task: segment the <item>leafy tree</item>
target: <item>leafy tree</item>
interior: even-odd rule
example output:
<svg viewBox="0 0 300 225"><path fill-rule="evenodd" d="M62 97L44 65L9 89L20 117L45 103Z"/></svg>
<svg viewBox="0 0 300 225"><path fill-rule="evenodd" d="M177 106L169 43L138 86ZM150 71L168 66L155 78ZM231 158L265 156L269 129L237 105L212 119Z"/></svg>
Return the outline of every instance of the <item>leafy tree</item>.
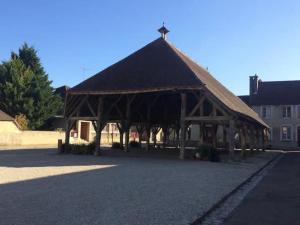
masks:
<svg viewBox="0 0 300 225"><path fill-rule="evenodd" d="M33 111L33 101L28 95L31 80L33 76L33 72L25 66L21 60L13 57L10 61L2 63L0 66L0 106L7 112L11 115L14 116L21 112L27 116L31 116Z"/></svg>
<svg viewBox="0 0 300 225"><path fill-rule="evenodd" d="M1 107L13 116L20 114L24 114L29 121L28 128L35 129L41 128L46 120L56 114L62 107L62 100L59 96L54 94L54 90L51 86L51 82L48 78L48 76L41 64L36 50L32 47L30 47L25 43L19 50L17 55L17 53L12 52L10 60L1 64L0 67L0 107Z"/></svg>

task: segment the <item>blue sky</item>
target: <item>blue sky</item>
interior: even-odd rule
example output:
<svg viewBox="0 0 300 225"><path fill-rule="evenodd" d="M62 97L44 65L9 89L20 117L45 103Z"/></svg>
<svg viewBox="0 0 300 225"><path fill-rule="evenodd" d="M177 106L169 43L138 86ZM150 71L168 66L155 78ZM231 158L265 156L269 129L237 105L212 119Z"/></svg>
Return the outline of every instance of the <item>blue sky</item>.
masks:
<svg viewBox="0 0 300 225"><path fill-rule="evenodd" d="M0 60L8 60L11 51L16 51L25 41L36 48L47 72L55 87L66 84L72 86L121 59L160 36L157 30L164 20L169 31L168 40L200 64L208 68L213 75L235 94L248 94L248 77L256 73L264 80L300 80L300 0L193 0L187 1L181 0L165 1L161 0L143 1L106 1L92 0L88 1L54 0L27 1L1 0L0 27Z"/></svg>

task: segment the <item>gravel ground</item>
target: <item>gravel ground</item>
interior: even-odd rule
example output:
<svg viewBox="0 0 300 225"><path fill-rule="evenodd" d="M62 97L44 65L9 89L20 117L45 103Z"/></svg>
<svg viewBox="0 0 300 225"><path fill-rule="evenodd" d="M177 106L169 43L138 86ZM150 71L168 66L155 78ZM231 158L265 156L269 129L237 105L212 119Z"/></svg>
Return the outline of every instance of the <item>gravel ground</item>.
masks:
<svg viewBox="0 0 300 225"><path fill-rule="evenodd" d="M0 150L0 224L7 225L48 225L87 224L91 225L98 224L112 225L121 224L187 224L197 219L215 203L273 157L275 153L263 153L257 154L243 162L225 163L214 163L188 160L184 161L171 159L116 157L106 157L63 155L57 155L53 149L20 150Z"/></svg>

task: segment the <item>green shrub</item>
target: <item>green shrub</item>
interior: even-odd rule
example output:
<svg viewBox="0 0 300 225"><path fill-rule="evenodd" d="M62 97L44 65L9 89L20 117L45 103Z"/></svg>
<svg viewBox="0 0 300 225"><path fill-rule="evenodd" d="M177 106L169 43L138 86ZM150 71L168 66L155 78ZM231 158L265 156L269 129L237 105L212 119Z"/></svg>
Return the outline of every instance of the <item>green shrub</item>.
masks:
<svg viewBox="0 0 300 225"><path fill-rule="evenodd" d="M70 153L74 154L83 155L93 154L95 150L95 143L91 143L87 144L69 144L69 148L67 150L64 143L62 146L64 153Z"/></svg>
<svg viewBox="0 0 300 225"><path fill-rule="evenodd" d="M137 148L141 147L139 142L135 141L130 141L129 144L129 146L133 148Z"/></svg>
<svg viewBox="0 0 300 225"><path fill-rule="evenodd" d="M200 158L202 160L208 160L214 162L219 162L220 160L220 158L217 149L214 148L210 145L202 145L196 150L195 155L196 158Z"/></svg>
<svg viewBox="0 0 300 225"><path fill-rule="evenodd" d="M118 142L114 142L113 141L112 146L111 148L120 149L121 147L120 143Z"/></svg>

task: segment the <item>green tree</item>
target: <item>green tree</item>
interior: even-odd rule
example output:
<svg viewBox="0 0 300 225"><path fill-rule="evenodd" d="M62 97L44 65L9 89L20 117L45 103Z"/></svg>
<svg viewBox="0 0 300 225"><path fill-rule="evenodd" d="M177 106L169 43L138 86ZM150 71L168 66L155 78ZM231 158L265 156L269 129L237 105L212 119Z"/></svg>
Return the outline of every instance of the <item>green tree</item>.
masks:
<svg viewBox="0 0 300 225"><path fill-rule="evenodd" d="M12 52L10 61L4 62L0 66L0 103L2 108L13 116L20 114L24 114L27 118L29 122L28 126L32 129L37 129L42 127L47 119L56 114L63 106L62 100L59 96L54 94L54 90L51 86L51 82L48 78L48 76L42 66L36 51L33 47L29 47L26 43L19 49L18 54L13 52Z"/></svg>
<svg viewBox="0 0 300 225"><path fill-rule="evenodd" d="M21 60L15 57L13 57L9 62L3 62L0 66L0 105L2 109L3 109L11 115L14 116L21 112L27 116L31 116L33 111L33 101L28 94L29 90L28 89L33 76L33 72L25 66Z"/></svg>

